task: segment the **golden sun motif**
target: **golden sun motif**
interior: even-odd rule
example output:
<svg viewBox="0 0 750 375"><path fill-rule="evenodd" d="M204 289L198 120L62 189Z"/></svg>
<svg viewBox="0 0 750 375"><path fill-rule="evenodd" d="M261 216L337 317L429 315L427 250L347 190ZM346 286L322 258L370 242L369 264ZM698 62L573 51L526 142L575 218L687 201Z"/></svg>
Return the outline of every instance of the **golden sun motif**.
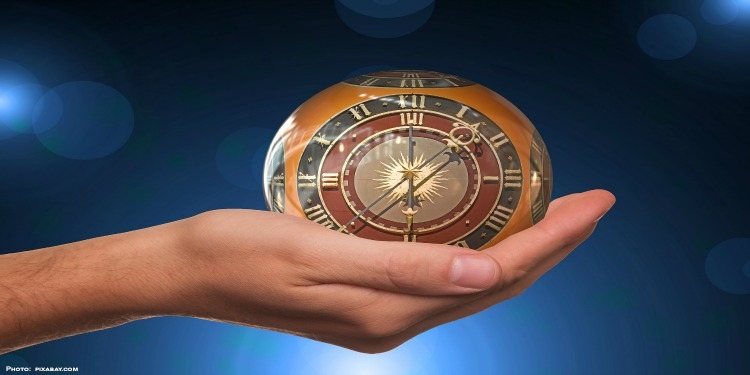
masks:
<svg viewBox="0 0 750 375"><path fill-rule="evenodd" d="M391 163L381 162L386 169L375 171L382 176L374 180L380 183L377 188L385 191L390 189L401 182L406 177L413 176L414 186L415 187L414 196L418 201L429 201L433 203L433 196L441 196L438 191L446 188L442 183L446 181L444 175L447 170L442 170L435 172L438 167L438 164L428 163L420 168L417 168L423 164L425 159L424 155L418 155L410 164L405 156L401 154L398 160L390 155ZM407 181L399 185L388 194L389 202L404 198L408 193L409 185Z"/></svg>

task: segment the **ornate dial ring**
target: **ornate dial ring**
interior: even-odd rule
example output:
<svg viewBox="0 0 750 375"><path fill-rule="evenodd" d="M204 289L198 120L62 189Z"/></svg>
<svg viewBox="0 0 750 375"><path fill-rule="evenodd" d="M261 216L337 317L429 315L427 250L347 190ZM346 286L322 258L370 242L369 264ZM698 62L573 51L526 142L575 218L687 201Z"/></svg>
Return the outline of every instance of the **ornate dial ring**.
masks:
<svg viewBox="0 0 750 375"><path fill-rule="evenodd" d="M445 140L449 138L448 133L429 127L413 126L414 158L408 161L408 126L400 126L378 132L361 142L348 156L344 163L342 187L342 196L350 210L349 216L369 207L347 230L359 236L368 226L400 236L404 236L405 210L408 184L404 177L413 179L415 204L411 234L421 236L453 225L464 216L477 198L481 186L479 182L480 168L474 155L465 149L455 151L446 147ZM426 160L436 155L432 161Z"/></svg>

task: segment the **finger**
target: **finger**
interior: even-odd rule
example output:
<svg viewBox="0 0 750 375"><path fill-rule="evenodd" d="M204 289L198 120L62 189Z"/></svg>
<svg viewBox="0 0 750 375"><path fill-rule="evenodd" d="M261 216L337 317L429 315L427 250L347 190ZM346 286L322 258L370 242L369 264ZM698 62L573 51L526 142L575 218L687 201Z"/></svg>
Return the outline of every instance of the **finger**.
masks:
<svg viewBox="0 0 750 375"><path fill-rule="evenodd" d="M310 273L310 281L321 283L345 283L401 293L427 295L442 295L474 293L498 284L504 279L506 284L511 280L516 279L533 265L558 253L557 249L582 234L586 229L579 225L580 220L570 220L567 216L585 218L585 214L598 210L603 211L611 194L602 190L563 197L552 203L546 219L541 222L529 233L513 236L494 248L479 252L446 245L373 241L323 230L317 231L317 241L308 236L307 244L314 243L315 262L325 267L310 267L315 271ZM508 267L515 270L514 274L502 276L501 262L509 262ZM571 204L582 205L585 209L571 208ZM558 213L560 207L568 207L564 212Z"/></svg>
<svg viewBox="0 0 750 375"><path fill-rule="evenodd" d="M576 248L590 236L594 228L590 230L586 231L583 236L564 246L552 256L536 265L532 266L531 271L527 273L522 277L514 282L508 282L502 286L469 296L462 296L460 303L455 303L447 309L444 309L434 316L429 318L430 322L420 323L423 330L476 313L492 306L498 303L512 298L522 293L540 277Z"/></svg>
<svg viewBox="0 0 750 375"><path fill-rule="evenodd" d="M595 191L565 197L557 200L551 208L547 221L558 227L559 216L564 215L572 221L579 221L579 223L559 232L554 232L553 238L558 238L561 242L552 244L553 250L547 252L547 256L539 258L522 277L499 288L465 296L423 297L408 304L412 309L418 310L417 315L422 314L422 319L415 319L413 324L391 335L362 340L358 337L328 337L323 339L334 344L369 353L380 352L392 349L415 336L429 329L482 311L502 301L512 298L521 292L589 237L596 225L587 225L587 222L596 221L602 216L593 208L600 208L606 212L615 199L607 192ZM578 213L587 209L593 210L579 217ZM579 227L586 227L582 231ZM519 234L517 237L526 237ZM534 231L530 229L524 232Z"/></svg>
<svg viewBox="0 0 750 375"><path fill-rule="evenodd" d="M384 345L416 335L430 328L474 314L520 294L541 276L561 261L592 234L598 221L612 206L615 200L611 193L600 189L583 193L569 195L558 199L551 204L547 216L537 225L510 237L494 247L484 251L489 254L506 253L499 257L504 274L497 287L484 292L456 299L452 305L409 328L389 339L385 339ZM517 262L504 262L500 259L512 259ZM545 234L539 234L540 228Z"/></svg>
<svg viewBox="0 0 750 375"><path fill-rule="evenodd" d="M599 219L611 208L615 201L614 195L604 190L594 190L571 195L558 199L550 205L550 210L542 221L530 228L509 237L500 243L484 251L498 260L504 271L500 283L506 285L517 281L529 274L539 276L549 270L571 252L575 247L592 233Z"/></svg>
<svg viewBox="0 0 750 375"><path fill-rule="evenodd" d="M368 240L327 231L316 231L318 238L315 250L315 260L326 267L322 271L319 267L309 274L310 281L321 283L343 283L401 293L423 295L444 295L474 293L496 284L500 278L501 270L497 261L488 255L468 249L448 245L392 242Z"/></svg>

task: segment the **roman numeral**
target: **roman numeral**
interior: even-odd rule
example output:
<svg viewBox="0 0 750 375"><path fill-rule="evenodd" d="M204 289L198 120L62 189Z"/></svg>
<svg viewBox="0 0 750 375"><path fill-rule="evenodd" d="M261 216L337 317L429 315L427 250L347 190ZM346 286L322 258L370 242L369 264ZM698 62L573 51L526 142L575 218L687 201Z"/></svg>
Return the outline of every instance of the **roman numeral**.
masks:
<svg viewBox="0 0 750 375"><path fill-rule="evenodd" d="M463 105L459 111L456 115L456 117L461 118L463 118L463 115L468 111L469 107L464 105Z"/></svg>
<svg viewBox="0 0 750 375"><path fill-rule="evenodd" d="M400 87L409 87L413 88L418 87L424 87L424 84L422 79L403 79L402 78Z"/></svg>
<svg viewBox="0 0 750 375"><path fill-rule="evenodd" d="M415 95L411 95L411 108L416 108L425 109L425 96L423 95L418 96L414 94ZM409 95L400 95L399 104L400 108L406 108L407 104L406 102L408 99Z"/></svg>
<svg viewBox="0 0 750 375"><path fill-rule="evenodd" d="M333 229L334 224L329 218L327 214L320 204L311 207L304 210L308 218L309 219L330 229Z"/></svg>
<svg viewBox="0 0 750 375"><path fill-rule="evenodd" d="M498 183L499 181L499 176L483 176L483 182L488 183Z"/></svg>
<svg viewBox="0 0 750 375"><path fill-rule="evenodd" d="M327 140L323 134L319 133L318 134L314 136L312 140L316 142L322 146L323 147L329 146L331 143L331 141Z"/></svg>
<svg viewBox="0 0 750 375"><path fill-rule="evenodd" d="M540 221L543 217L545 212L544 207L544 203L543 199L537 199L532 206L532 214L533 222L536 223Z"/></svg>
<svg viewBox="0 0 750 375"><path fill-rule="evenodd" d="M326 189L327 188L331 188L335 189L338 188L339 182L339 173L323 173L322 175L321 184L322 188Z"/></svg>
<svg viewBox="0 0 750 375"><path fill-rule="evenodd" d="M540 146L536 141L536 139L533 139L532 142L531 146L533 150L532 151L532 155L535 154L541 154L542 152L542 150Z"/></svg>
<svg viewBox="0 0 750 375"><path fill-rule="evenodd" d="M372 77L374 78L370 78L360 83L361 86L370 86L380 79L381 78Z"/></svg>
<svg viewBox="0 0 750 375"><path fill-rule="evenodd" d="M417 242L417 236L414 234L404 234L404 241L402 242Z"/></svg>
<svg viewBox="0 0 750 375"><path fill-rule="evenodd" d="M522 182L521 169L504 169L504 187L509 188L511 187L516 188L520 188L522 185L521 180Z"/></svg>
<svg viewBox="0 0 750 375"><path fill-rule="evenodd" d="M358 121L363 119L364 118L362 114L360 114L360 108L365 117L371 115L371 113L365 105L366 104L360 104L357 106L353 107L349 109L350 114Z"/></svg>
<svg viewBox="0 0 750 375"><path fill-rule="evenodd" d="M316 175L308 175L300 173L298 177L298 188L314 188L316 185L315 181L316 179Z"/></svg>
<svg viewBox="0 0 750 375"><path fill-rule="evenodd" d="M513 212L513 210L502 205L498 205L489 218L485 223L485 226L496 231L496 232L500 232L506 224L510 217Z"/></svg>
<svg viewBox="0 0 750 375"><path fill-rule="evenodd" d="M413 124L418 125L422 125L423 121L424 113L411 113L413 112L406 113L402 113L404 112L400 113L401 123L402 125Z"/></svg>
<svg viewBox="0 0 750 375"><path fill-rule="evenodd" d="M505 133L501 132L500 133L490 138L490 142L492 143L493 147L498 148L508 142L509 142L509 140L505 134Z"/></svg>

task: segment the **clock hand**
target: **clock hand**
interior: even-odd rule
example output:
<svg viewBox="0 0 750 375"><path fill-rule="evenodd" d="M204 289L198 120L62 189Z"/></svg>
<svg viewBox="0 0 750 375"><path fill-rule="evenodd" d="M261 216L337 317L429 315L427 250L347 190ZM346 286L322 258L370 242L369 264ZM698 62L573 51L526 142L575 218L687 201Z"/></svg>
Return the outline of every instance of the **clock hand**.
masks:
<svg viewBox="0 0 750 375"><path fill-rule="evenodd" d="M409 134L408 157L406 176L408 177L408 190L407 203L408 211L415 211L411 213L412 217L416 211L413 210L414 206L414 176L415 170L413 165L414 159L413 129L413 124L410 120L409 125ZM407 213L407 220L409 217Z"/></svg>
<svg viewBox="0 0 750 375"><path fill-rule="evenodd" d="M413 232L413 216L418 212L414 208L414 179L416 170L413 165L414 159L413 125L413 122L409 121L408 158L406 175L408 178L407 209L401 211L406 215L406 221L407 227L405 230L405 239L411 240Z"/></svg>
<svg viewBox="0 0 750 375"><path fill-rule="evenodd" d="M460 156L455 153L446 153L450 158L444 163L422 179L421 178L420 182L413 188L418 189L424 184L431 178L433 177L440 171L448 165L453 162L460 164Z"/></svg>
<svg viewBox="0 0 750 375"><path fill-rule="evenodd" d="M454 161L460 163L460 160L455 159L458 155L454 154L450 154L448 160L423 179L415 186L415 190L419 188L431 178L435 176L438 172L444 168L449 164ZM373 216L376 217L380 217L395 206L401 201L397 200L392 203ZM413 226L413 218L411 224L407 221L407 229L411 230L411 226ZM361 227L351 233L355 234L360 231L363 227ZM351 224L355 220L351 220L347 225Z"/></svg>
<svg viewBox="0 0 750 375"><path fill-rule="evenodd" d="M363 214L369 210L375 205L387 196L405 181L407 180L407 176L403 176L396 184L387 190L382 194L374 201L362 210L357 213L354 217L341 227L338 231L342 232L352 223L356 220ZM443 152L449 149L453 150L455 152L459 151L457 145L448 140L447 145L435 154L422 163L417 169L421 169L433 160L439 156L443 154ZM464 135L459 135L457 139L461 139Z"/></svg>

